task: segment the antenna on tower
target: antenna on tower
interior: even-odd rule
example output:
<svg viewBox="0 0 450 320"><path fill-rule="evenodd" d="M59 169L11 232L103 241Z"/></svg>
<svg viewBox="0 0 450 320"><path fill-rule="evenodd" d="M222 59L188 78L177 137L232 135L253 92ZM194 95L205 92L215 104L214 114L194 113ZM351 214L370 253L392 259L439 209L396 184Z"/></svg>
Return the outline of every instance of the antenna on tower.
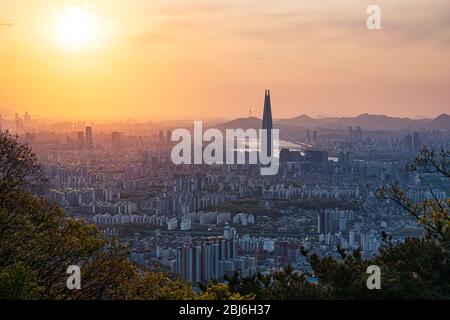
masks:
<svg viewBox="0 0 450 320"><path fill-rule="evenodd" d="M249 114L250 119L252 115L252 111L250 107Z"/></svg>

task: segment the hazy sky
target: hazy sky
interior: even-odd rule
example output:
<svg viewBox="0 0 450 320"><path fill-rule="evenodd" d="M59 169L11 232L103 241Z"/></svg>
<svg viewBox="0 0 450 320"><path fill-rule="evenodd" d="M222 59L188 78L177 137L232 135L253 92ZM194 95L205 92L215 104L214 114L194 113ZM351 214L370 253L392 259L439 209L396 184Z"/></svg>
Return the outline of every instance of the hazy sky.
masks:
<svg viewBox="0 0 450 320"><path fill-rule="evenodd" d="M371 113L414 117L420 115L431 117L450 111L450 0L212 0L16 0L10 1L0 0L0 108L54 118L100 119L135 118L142 116L157 118L247 117L250 107L256 116L261 116L265 88L271 88L273 116L280 119L305 113L311 115L353 115ZM75 35L82 31L91 38L80 48L71 47L61 34L67 9L71 5L80 5L93 28L71 26ZM371 3L380 6L382 14L382 31L369 31L366 27L366 9Z"/></svg>

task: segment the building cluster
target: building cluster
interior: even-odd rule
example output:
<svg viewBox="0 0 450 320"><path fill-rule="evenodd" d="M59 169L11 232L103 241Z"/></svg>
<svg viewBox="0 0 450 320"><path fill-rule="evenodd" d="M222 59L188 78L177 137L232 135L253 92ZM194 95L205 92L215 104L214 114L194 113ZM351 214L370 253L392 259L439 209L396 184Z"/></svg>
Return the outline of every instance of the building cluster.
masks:
<svg viewBox="0 0 450 320"><path fill-rule="evenodd" d="M206 283L211 280L219 280L223 279L225 275L230 275L238 271L241 277L251 277L256 271L256 263L253 257L237 255L237 247L235 239L227 239L223 237L209 238L202 238L198 244L186 245L177 249L177 257L172 266L172 271L180 276L182 279L196 283Z"/></svg>
<svg viewBox="0 0 450 320"><path fill-rule="evenodd" d="M302 253L303 249L325 256L340 258L337 245L349 251L360 249L364 258L376 254L382 244L381 233L387 233L397 242L422 231L415 220L392 202L379 200L375 194L381 186L397 181L413 201L432 199L448 199L450 188L447 182L432 174L405 171L406 164L412 161L422 146L449 150L450 136L446 130L368 130L362 126L344 127L339 129L309 128L280 132L281 138L290 143L282 146L279 156L280 166L278 174L271 176L261 176L259 165L231 165L227 164L205 165L175 165L171 160L173 127L149 122L143 123L124 121L109 127L94 124L62 122L53 124L46 130L28 130L34 124L26 113L22 118L17 115L10 127L15 127L20 137L31 145L48 178L48 182L33 186L33 191L45 198L61 205L68 214L98 225L105 237L115 237L130 247L130 260L151 269L157 267L178 274L185 280L204 283L210 280L222 280L223 276L237 271L243 277L259 272L269 274L291 264L297 272L307 273L312 270ZM270 92L266 90L262 128L267 129L270 141L273 129Z"/></svg>

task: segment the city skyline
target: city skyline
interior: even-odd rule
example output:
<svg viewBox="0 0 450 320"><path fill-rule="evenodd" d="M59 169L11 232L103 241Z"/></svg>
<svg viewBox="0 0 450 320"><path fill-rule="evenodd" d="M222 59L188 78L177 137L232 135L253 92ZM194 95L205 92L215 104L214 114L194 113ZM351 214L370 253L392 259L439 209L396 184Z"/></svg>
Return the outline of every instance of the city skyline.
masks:
<svg viewBox="0 0 450 320"><path fill-rule="evenodd" d="M211 121L213 123L217 123L248 118L254 118L263 120L264 116L264 108L258 105L257 108L253 108L242 114L235 117L217 116L208 117L191 115L193 116L186 118L180 116L168 117L135 116L131 115L119 116L116 118L110 118L98 119L86 117L75 118L67 117L52 117L33 114L33 119L43 123L62 122L66 121L76 123L83 123L87 125L99 124L104 125L117 123L136 122L145 123L145 122L168 123L177 123L190 122L197 120ZM412 116L397 116L387 113L361 113L344 116L334 115L330 114L326 115L316 115L300 113L291 117L274 117L272 121L278 121L289 120L301 117L307 117L314 120L331 119L355 119L363 116L386 117L394 119L403 119L415 121L418 120L432 120L442 116L449 116L449 112L444 112L431 116L420 115ZM0 116L2 120L13 120L18 117L23 119L30 115L27 108L20 111L15 111L4 108L0 108ZM263 112L255 114L255 109L262 109Z"/></svg>

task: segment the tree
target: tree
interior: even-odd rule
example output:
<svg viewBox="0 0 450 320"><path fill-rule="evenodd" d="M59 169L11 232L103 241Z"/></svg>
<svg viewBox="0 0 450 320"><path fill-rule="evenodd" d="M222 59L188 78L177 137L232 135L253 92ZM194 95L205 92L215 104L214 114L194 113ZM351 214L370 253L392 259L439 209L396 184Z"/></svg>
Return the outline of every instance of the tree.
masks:
<svg viewBox="0 0 450 320"><path fill-rule="evenodd" d="M29 147L18 142L16 138L0 131L0 298L7 299L159 299L193 297L192 287L164 273L154 273L138 268L128 261L128 250L115 239L107 239L103 237L97 227L68 217L60 207L43 199L35 197L23 190L28 183L39 183L43 181L42 171ZM81 267L82 290L69 290L66 285L67 276L66 271L69 265L77 265Z"/></svg>
<svg viewBox="0 0 450 320"><path fill-rule="evenodd" d="M379 194L380 198L393 201L399 205L414 217L426 228L428 237L439 239L444 242L449 242L450 215L449 211L450 205L450 197L444 200L436 198L435 191L430 185L429 189L433 198L419 203L415 203L407 198L406 194L402 190L398 182L379 189ZM427 174L440 175L450 183L450 151L441 150L439 154L434 150L430 150L426 147L424 147L413 163L406 167L411 172L417 172L423 174Z"/></svg>
<svg viewBox="0 0 450 320"><path fill-rule="evenodd" d="M426 235L420 238L408 238L401 242L396 242L383 233L383 245L375 258L363 259L359 250L349 253L338 247L341 259L337 260L331 257L320 257L303 249L302 253L306 256L319 282L316 286L308 283L303 275L294 275L291 268L287 268L283 271L269 276L257 275L248 279L241 279L236 275L227 279L231 290L242 293L254 292L257 299L405 299L450 299L450 217L449 213L450 199L438 199L430 186L431 199L416 204L408 198L397 182L379 189L378 195L381 201L391 201L405 209L409 213L426 229ZM449 179L450 153L443 150L439 153L424 148L412 164L407 167L409 171L440 176L444 179ZM381 290L368 290L366 283L368 278L367 269L371 265L380 266L382 277Z"/></svg>
<svg viewBox="0 0 450 320"><path fill-rule="evenodd" d="M40 182L44 181L41 168L38 163L35 155L28 146L19 142L17 136L12 136L6 132L0 130L0 197L17 188L22 187L29 181Z"/></svg>
<svg viewBox="0 0 450 320"><path fill-rule="evenodd" d="M244 299L240 294L229 292L226 286L212 283L204 293L196 294L190 284L163 272L151 272L144 268L139 268L128 261L129 250L115 239L108 239L102 236L97 227L68 217L62 208L43 199L33 196L23 189L28 183L39 183L45 180L42 175L42 171L29 147L18 142L16 138L0 131L0 299L155 299ZM66 285L67 269L71 264L81 267L81 290L69 290Z"/></svg>
<svg viewBox="0 0 450 320"><path fill-rule="evenodd" d="M314 284L308 282L305 275L293 272L292 266L288 266L283 270L270 275L263 275L259 273L253 276L253 277L241 279L238 273L226 277L227 282L229 287L232 292L239 292L240 294L245 296L252 295L257 299L268 300L283 300L322 299L327 297L326 292Z"/></svg>
<svg viewBox="0 0 450 320"><path fill-rule="evenodd" d="M0 241L0 269L3 275L2 280L3 287L11 287L6 284L16 279L16 285L28 289L28 298L51 299L108 299L121 296L126 298L128 290L128 285L136 281L137 273L134 266L128 262L126 250L114 240L103 239L96 227L82 222L67 218L62 209L41 199L35 198L25 192L17 190L3 199L0 206L0 220L1 224ZM66 286L67 275L66 270L69 265L77 265L81 267L82 273L82 290L68 290ZM6 298L17 298L24 297L20 289L8 292L13 296L2 296ZM27 281L17 276L27 274Z"/></svg>
<svg viewBox="0 0 450 320"><path fill-rule="evenodd" d="M391 201L400 206L417 219L419 223L425 227L426 235L421 238L408 238L402 242L394 242L384 234L384 244L375 258L364 260L357 251L350 255L339 249L342 260L336 261L329 257L321 258L310 254L309 259L313 268L323 287L327 289L334 298L397 299L412 298L410 299L450 298L450 217L449 213L450 199L438 199L430 186L430 192L433 198L422 202L416 203L409 199L398 183L393 183L380 189L378 195L381 200ZM439 154L424 147L413 163L407 166L407 171L438 175L449 180L450 152L442 150ZM365 283L367 278L366 269L370 265L378 265L381 269L383 282L382 290L368 290Z"/></svg>
<svg viewBox="0 0 450 320"><path fill-rule="evenodd" d="M242 295L240 293L231 291L228 285L221 283L210 281L206 287L204 288L203 292L196 297L199 300L250 300L254 299L254 294L250 294Z"/></svg>

